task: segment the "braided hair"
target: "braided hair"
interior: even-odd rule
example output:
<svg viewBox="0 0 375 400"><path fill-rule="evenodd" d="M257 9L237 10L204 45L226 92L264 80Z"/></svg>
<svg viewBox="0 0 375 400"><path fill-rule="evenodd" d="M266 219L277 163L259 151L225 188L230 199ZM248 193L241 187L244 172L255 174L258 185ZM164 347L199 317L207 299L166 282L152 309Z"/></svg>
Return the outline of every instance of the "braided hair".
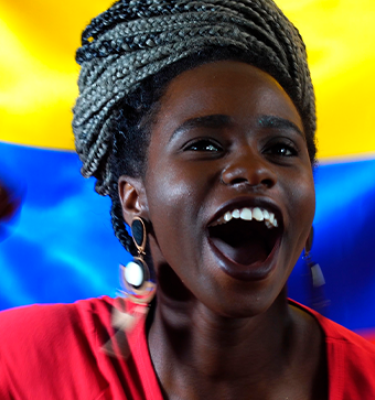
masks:
<svg viewBox="0 0 375 400"><path fill-rule="evenodd" d="M123 174L135 177L143 176L147 163L147 153L152 123L157 113L159 102L169 82L180 73L204 63L221 60L231 60L244 61L261 69L273 76L290 96L301 116L305 129L310 159L314 163L316 150L314 139L316 126L315 99L309 71L304 43L298 32L272 0L120 0L92 21L82 34L82 46L77 51L76 60L82 66L78 83L80 92L74 110L73 127L77 152L83 164L81 171L85 177L94 176L97 180L95 190L102 195L109 195L112 201L111 216L115 234L128 252L135 254L135 249L124 223L118 192L118 177Z"/></svg>

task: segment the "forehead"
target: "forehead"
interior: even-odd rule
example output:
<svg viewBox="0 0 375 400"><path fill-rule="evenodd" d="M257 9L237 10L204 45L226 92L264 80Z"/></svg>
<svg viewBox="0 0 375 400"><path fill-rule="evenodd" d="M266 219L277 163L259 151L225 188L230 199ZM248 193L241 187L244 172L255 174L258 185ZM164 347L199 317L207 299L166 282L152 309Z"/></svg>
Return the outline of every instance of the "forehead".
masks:
<svg viewBox="0 0 375 400"><path fill-rule="evenodd" d="M240 123L245 124L256 120L258 116L268 115L280 117L289 120L295 124L303 131L303 126L301 118L291 99L275 79L263 71L246 63L234 61L219 61L202 65L182 73L172 80L162 98L157 120L154 127L157 132L159 127L165 132L172 131L188 119L218 114L227 115Z"/></svg>

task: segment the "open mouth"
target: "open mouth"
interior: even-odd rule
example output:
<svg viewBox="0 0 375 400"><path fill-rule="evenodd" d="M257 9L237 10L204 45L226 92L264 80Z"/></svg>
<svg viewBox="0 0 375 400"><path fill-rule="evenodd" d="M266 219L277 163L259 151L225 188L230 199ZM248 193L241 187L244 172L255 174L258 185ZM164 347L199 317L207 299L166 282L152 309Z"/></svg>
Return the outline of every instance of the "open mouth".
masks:
<svg viewBox="0 0 375 400"><path fill-rule="evenodd" d="M278 244L282 233L282 229L279 222L280 218L275 216L274 212L258 207L253 208L244 208L228 211L209 226L208 231L210 241L226 258L240 265L249 266L253 264L260 264L266 261Z"/></svg>

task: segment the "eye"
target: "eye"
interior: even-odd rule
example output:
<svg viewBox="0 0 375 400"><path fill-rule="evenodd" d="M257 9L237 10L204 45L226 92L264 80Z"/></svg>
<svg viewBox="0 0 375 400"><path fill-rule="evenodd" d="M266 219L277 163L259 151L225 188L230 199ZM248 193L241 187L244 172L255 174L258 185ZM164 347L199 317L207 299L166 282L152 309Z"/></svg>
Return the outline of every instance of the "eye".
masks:
<svg viewBox="0 0 375 400"><path fill-rule="evenodd" d="M274 143L276 142L269 144L269 145L264 153L268 154L281 157L293 157L298 156L299 152L297 148L294 143L288 140L289 141L281 141Z"/></svg>
<svg viewBox="0 0 375 400"><path fill-rule="evenodd" d="M184 147L184 151L206 152L220 152L223 150L221 146L215 141L207 139L200 139L189 143Z"/></svg>

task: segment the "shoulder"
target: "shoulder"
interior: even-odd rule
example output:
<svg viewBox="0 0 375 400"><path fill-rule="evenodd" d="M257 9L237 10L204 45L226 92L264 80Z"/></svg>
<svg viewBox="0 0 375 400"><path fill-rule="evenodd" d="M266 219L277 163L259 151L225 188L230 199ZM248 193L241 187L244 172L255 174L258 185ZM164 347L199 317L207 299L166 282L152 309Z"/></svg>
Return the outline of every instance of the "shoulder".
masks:
<svg viewBox="0 0 375 400"><path fill-rule="evenodd" d="M375 346L367 340L363 338L351 331L326 318L320 316L318 319L326 336L326 342L329 378L331 383L332 390L336 391L339 398L347 398L353 400L369 400L375 398Z"/></svg>
<svg viewBox="0 0 375 400"><path fill-rule="evenodd" d="M349 351L353 354L363 354L364 358L367 355L369 360L375 363L375 345L357 334L325 317L308 307L291 300L290 301L291 304L299 308L312 315L316 319L324 334L326 344L330 344L338 346L347 351Z"/></svg>
<svg viewBox="0 0 375 400"><path fill-rule="evenodd" d="M38 305L17 308L0 312L0 382L0 394L5 390L11 390L5 387L5 382L14 386L15 390L20 392L19 398L29 398L27 392L23 393L22 390L38 390L38 385L43 381L43 387L38 395L45 396L48 390L61 390L61 395L79 389L65 386L66 382L70 382L72 387L79 381L80 390L90 398L104 389L107 385L95 367L98 348L97 341L97 331L101 329L110 329L111 299L104 298L80 301L72 304ZM87 387L83 388L85 382L91 382Z"/></svg>
<svg viewBox="0 0 375 400"><path fill-rule="evenodd" d="M357 334L342 326L329 319L324 317L314 311L314 316L318 321L325 335L327 345L331 345L340 348L349 359L352 359L358 363L364 362L372 364L375 368L375 345Z"/></svg>
<svg viewBox="0 0 375 400"><path fill-rule="evenodd" d="M330 390L333 399L367 400L368 399L375 399L375 345L355 333L308 308L297 303L293 303L315 317L323 332L325 340Z"/></svg>
<svg viewBox="0 0 375 400"><path fill-rule="evenodd" d="M5 343L9 346L22 347L30 342L35 346L39 343L45 345L51 342L55 343L56 340L63 340L66 342L75 338L81 334L86 335L95 328L95 321L99 318L101 323L110 322L110 314L112 306L112 299L108 298L94 299L84 300L71 304L34 305L15 308L0 312L0 338L1 336L0 350Z"/></svg>

